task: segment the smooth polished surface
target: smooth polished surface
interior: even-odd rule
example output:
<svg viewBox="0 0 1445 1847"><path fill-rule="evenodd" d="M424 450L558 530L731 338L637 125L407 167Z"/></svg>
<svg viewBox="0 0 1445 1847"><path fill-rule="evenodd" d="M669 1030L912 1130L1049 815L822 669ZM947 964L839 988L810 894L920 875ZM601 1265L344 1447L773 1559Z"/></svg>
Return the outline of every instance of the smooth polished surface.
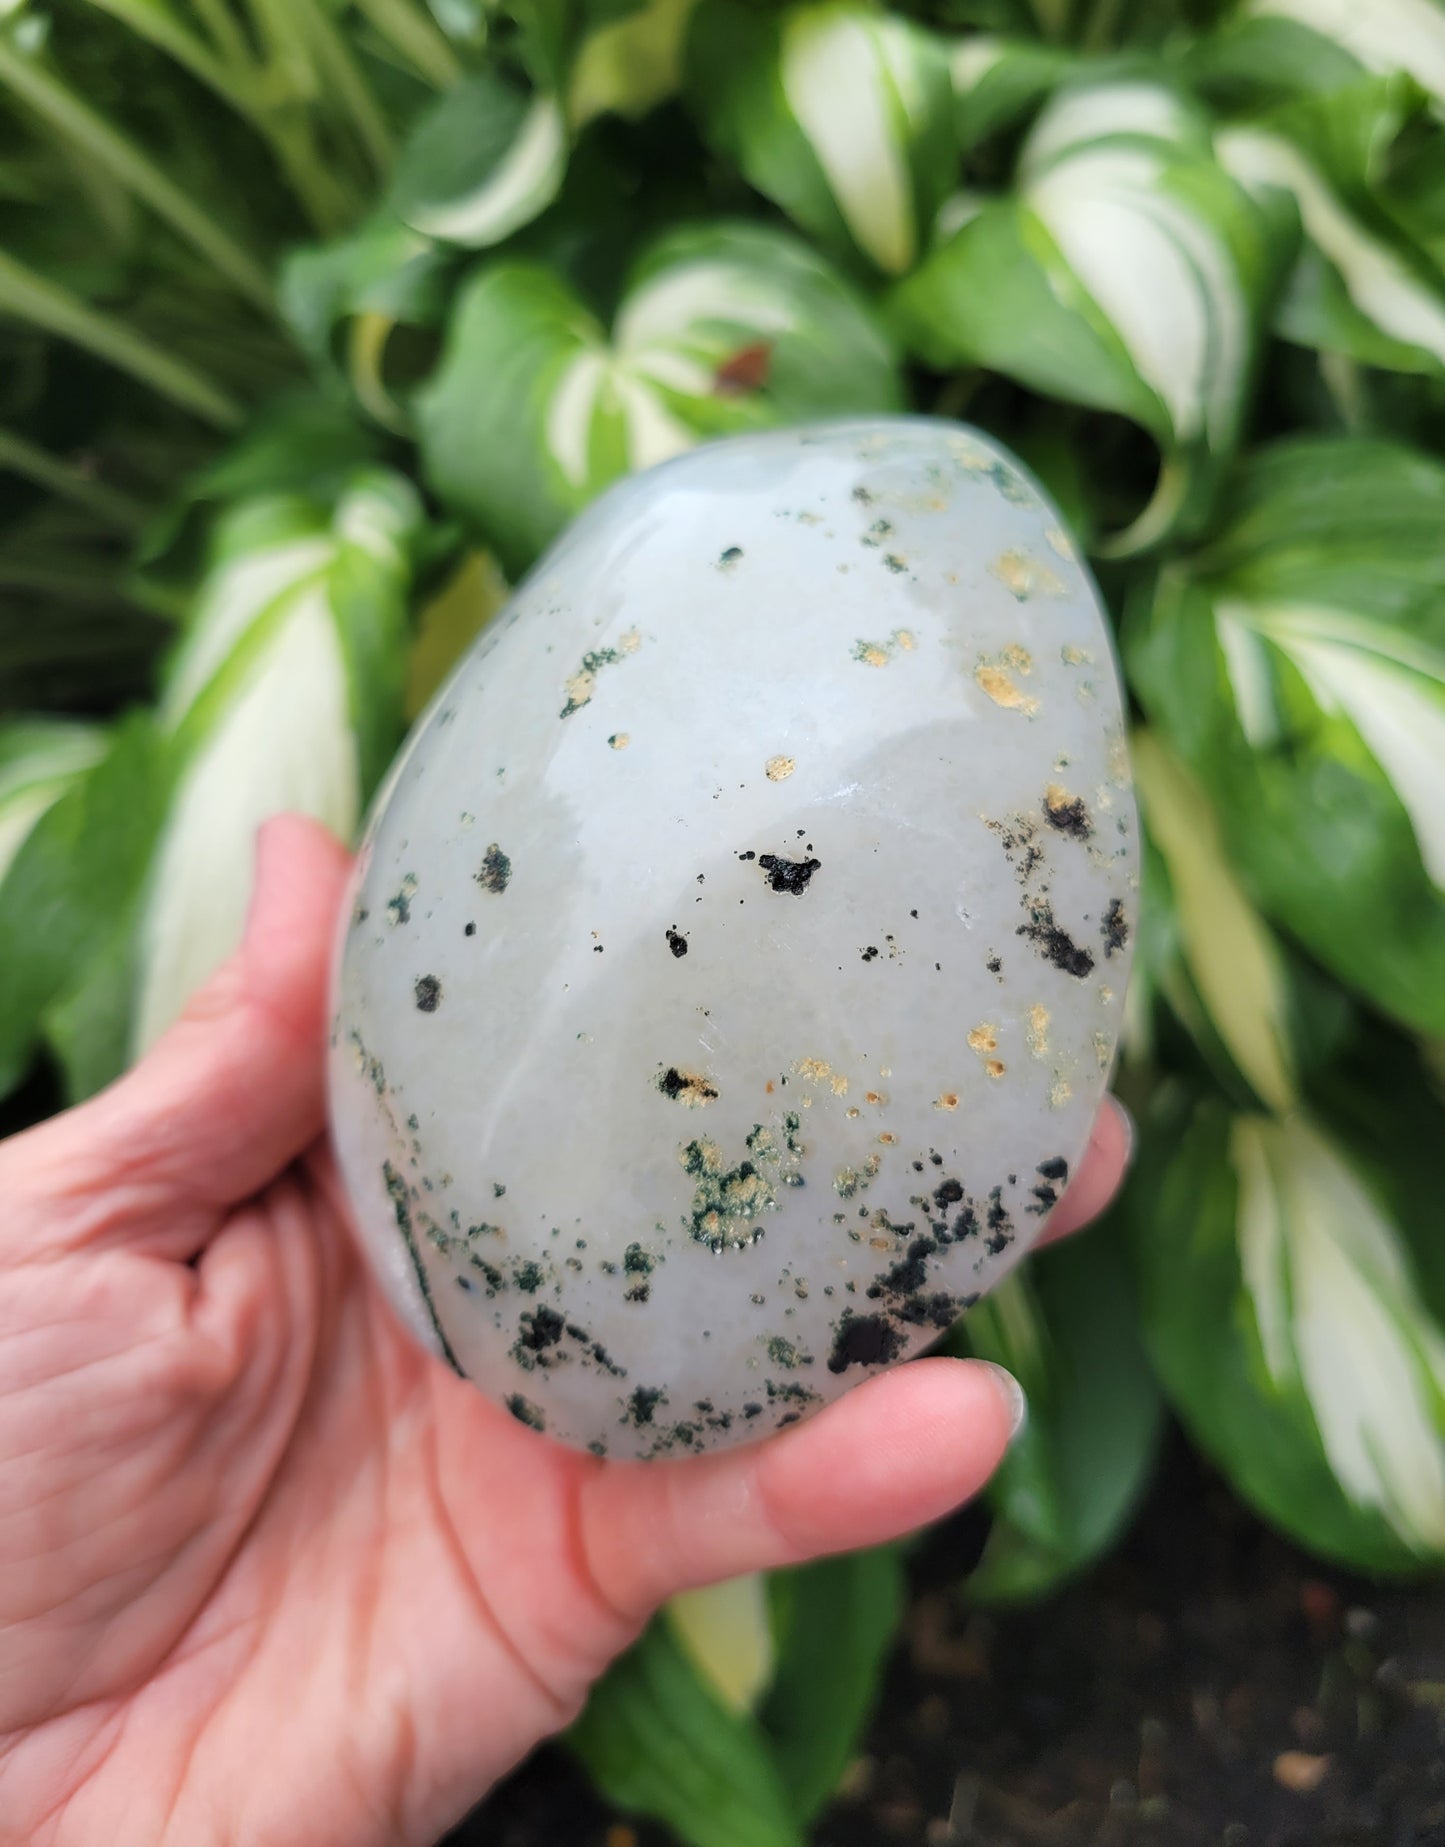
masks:
<svg viewBox="0 0 1445 1847"><path fill-rule="evenodd" d="M528 1424L609 1455L675 1454L763 1435L932 1342L1036 1237L1083 1151L1107 1079L1124 999L1137 897L1137 842L1115 667L1093 587L1051 508L1008 456L974 430L924 419L888 419L737 439L702 449L611 491L543 559L428 711L376 805L338 964L331 1086L335 1140L366 1244L416 1334Z"/></svg>

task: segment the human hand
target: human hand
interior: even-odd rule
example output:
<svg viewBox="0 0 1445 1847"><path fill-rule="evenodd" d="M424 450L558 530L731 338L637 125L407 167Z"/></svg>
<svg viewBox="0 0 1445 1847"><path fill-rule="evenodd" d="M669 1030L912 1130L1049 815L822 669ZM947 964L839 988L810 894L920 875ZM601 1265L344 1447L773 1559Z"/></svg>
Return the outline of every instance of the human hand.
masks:
<svg viewBox="0 0 1445 1847"><path fill-rule="evenodd" d="M868 1382L809 1422L739 1451L663 1464L603 1462L535 1436L412 1344L359 1260L322 1130L326 962L348 868L342 849L315 825L289 817L263 829L245 944L137 1069L95 1099L0 1146L0 1842L46 1847L431 1842L534 1744L576 1715L590 1686L664 1598L684 1587L883 1541L942 1515L983 1485L1008 1445L1014 1401L1004 1376L979 1362L926 1358ZM1128 1131L1109 1108L1050 1231L1077 1225L1108 1202L1123 1169Z"/></svg>

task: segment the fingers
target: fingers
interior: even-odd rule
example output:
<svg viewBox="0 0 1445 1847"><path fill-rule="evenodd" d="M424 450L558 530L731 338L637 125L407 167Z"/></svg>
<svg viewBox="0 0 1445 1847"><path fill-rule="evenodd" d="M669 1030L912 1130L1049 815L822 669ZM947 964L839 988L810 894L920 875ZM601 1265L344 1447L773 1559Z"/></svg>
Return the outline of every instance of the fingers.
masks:
<svg viewBox="0 0 1445 1847"><path fill-rule="evenodd" d="M1132 1154L1133 1122L1124 1106L1110 1095L1098 1112L1085 1158L1053 1214L1035 1248L1041 1247L1073 1233L1100 1215L1108 1207L1121 1185Z"/></svg>
<svg viewBox="0 0 1445 1847"><path fill-rule="evenodd" d="M226 1208L256 1193L320 1134L324 1116L324 1052L328 970L334 925L350 865L344 849L325 829L298 816L283 816L266 824L258 835L256 880L243 943L138 1066L96 1098L9 1142L0 1151L0 1173L9 1201L20 1204L18 1234L32 1256L51 1250L118 1243L184 1259L204 1245Z"/></svg>
<svg viewBox="0 0 1445 1847"><path fill-rule="evenodd" d="M582 1487L582 1547L603 1600L624 1617L638 1622L674 1592L751 1572L881 1543L944 1515L980 1489L999 1463L1023 1413L1022 1393L1005 1372L980 1362L933 1357L870 1380L812 1419L764 1443L670 1466L618 1463L597 1471Z"/></svg>

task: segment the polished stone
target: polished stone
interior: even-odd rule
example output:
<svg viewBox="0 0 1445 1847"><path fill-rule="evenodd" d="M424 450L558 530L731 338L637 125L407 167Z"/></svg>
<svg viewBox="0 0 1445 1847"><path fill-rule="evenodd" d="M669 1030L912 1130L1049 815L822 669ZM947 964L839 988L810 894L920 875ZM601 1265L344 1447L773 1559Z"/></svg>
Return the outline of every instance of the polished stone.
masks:
<svg viewBox="0 0 1445 1847"><path fill-rule="evenodd" d="M364 846L337 974L332 1079L334 1136L365 1244L399 1309L420 1338L528 1424L612 1455L669 1455L746 1440L795 1421L885 1364L922 1351L1035 1239L1084 1152L1115 1049L1137 908L1137 842L1115 664L1094 588L1054 510L1008 455L974 430L923 419L888 419L737 439L701 449L609 492L543 559L430 707L380 798Z"/></svg>

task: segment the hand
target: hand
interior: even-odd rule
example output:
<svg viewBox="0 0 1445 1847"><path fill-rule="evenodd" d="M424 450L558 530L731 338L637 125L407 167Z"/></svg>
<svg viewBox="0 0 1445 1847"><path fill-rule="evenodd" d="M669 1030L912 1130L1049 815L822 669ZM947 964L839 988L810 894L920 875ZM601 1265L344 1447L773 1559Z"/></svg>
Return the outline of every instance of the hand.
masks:
<svg viewBox="0 0 1445 1847"><path fill-rule="evenodd" d="M576 1715L591 1684L674 1590L887 1539L947 1512L986 1481L1012 1434L1009 1381L977 1362L930 1358L870 1381L808 1423L744 1450L666 1464L604 1463L536 1437L410 1343L359 1260L322 1132L326 960L348 866L342 848L313 824L287 818L264 829L245 944L141 1065L95 1100L0 1145L0 1842L184 1846L431 1842L532 1746ZM1054 1221L1074 1225L1106 1203L1124 1166L1127 1130L1105 1109L1087 1162Z"/></svg>

